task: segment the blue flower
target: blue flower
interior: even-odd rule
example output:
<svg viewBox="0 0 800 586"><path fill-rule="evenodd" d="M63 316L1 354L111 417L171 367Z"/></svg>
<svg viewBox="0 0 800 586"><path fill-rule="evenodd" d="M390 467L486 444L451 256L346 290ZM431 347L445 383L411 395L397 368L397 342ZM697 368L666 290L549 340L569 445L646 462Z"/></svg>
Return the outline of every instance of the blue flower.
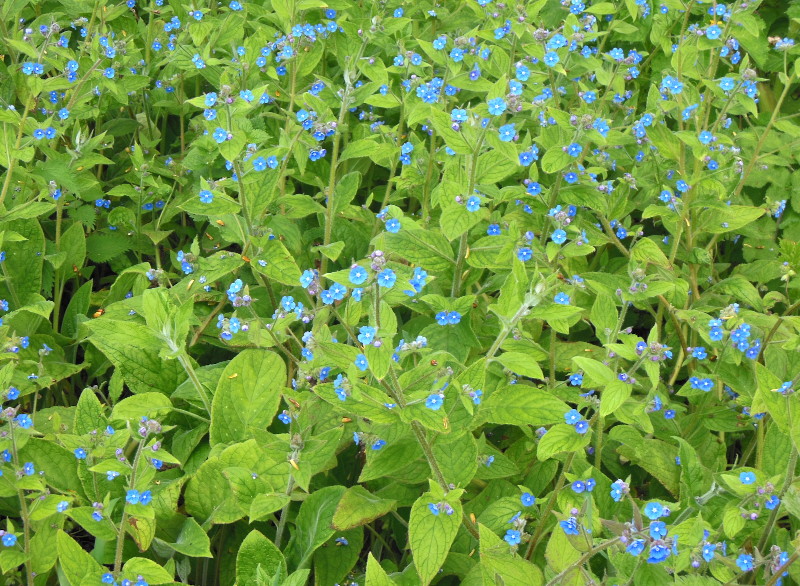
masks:
<svg viewBox="0 0 800 586"><path fill-rule="evenodd" d="M514 123L504 125L499 128L499 136L500 140L504 142L508 142L512 141L516 133Z"/></svg>
<svg viewBox="0 0 800 586"><path fill-rule="evenodd" d="M722 34L722 30L719 26L715 25L710 25L706 30L706 36L708 39L715 40L719 38Z"/></svg>
<svg viewBox="0 0 800 586"><path fill-rule="evenodd" d="M587 420L582 420L578 422L574 426L577 433L582 435L588 432L589 428L589 424Z"/></svg>
<svg viewBox="0 0 800 586"><path fill-rule="evenodd" d="M302 274L299 280L302 287L307 289L311 285L314 280L315 274L313 270L307 269Z"/></svg>
<svg viewBox="0 0 800 586"><path fill-rule="evenodd" d="M397 279L396 275L393 270L389 268L386 268L378 274L377 278L377 282L379 286L385 288L389 288L393 287Z"/></svg>
<svg viewBox="0 0 800 586"><path fill-rule="evenodd" d="M562 244L566 241L567 237L566 232L562 229L556 229L551 236L551 240L557 244Z"/></svg>
<svg viewBox="0 0 800 586"><path fill-rule="evenodd" d="M558 523L566 535L579 535L580 533L576 517L569 517L569 518Z"/></svg>
<svg viewBox="0 0 800 586"><path fill-rule="evenodd" d="M654 521L650 523L649 532L652 539L658 539L666 537L667 531L666 524L662 521Z"/></svg>
<svg viewBox="0 0 800 586"><path fill-rule="evenodd" d="M742 572L748 572L752 570L754 566L754 558L751 554L740 554L736 560L736 564Z"/></svg>
<svg viewBox="0 0 800 586"><path fill-rule="evenodd" d="M361 326L357 338L360 343L364 345L371 344L375 337L376 331L377 331L375 327L367 326Z"/></svg>
<svg viewBox="0 0 800 586"><path fill-rule="evenodd" d="M451 325L455 325L459 323L461 319L461 314L456 311L451 311L447 313L447 323Z"/></svg>
<svg viewBox="0 0 800 586"><path fill-rule="evenodd" d="M27 429L31 428L33 426L33 422L28 414L21 414L16 416L14 420L20 428Z"/></svg>
<svg viewBox="0 0 800 586"><path fill-rule="evenodd" d="M570 296L565 293L561 292L557 294L556 294L554 298L554 302L557 304L564 305L569 305L570 301Z"/></svg>
<svg viewBox="0 0 800 586"><path fill-rule="evenodd" d="M528 507L535 505L536 498L528 492L526 492L521 495L521 501L523 506Z"/></svg>
<svg viewBox="0 0 800 586"><path fill-rule="evenodd" d="M717 543L706 543L702 549L701 554L704 560L709 563L714 559L715 555L715 551L717 547Z"/></svg>
<svg viewBox="0 0 800 586"><path fill-rule="evenodd" d="M391 233L396 233L400 231L401 225L400 221L397 219L389 219L385 224L386 230Z"/></svg>
<svg viewBox="0 0 800 586"><path fill-rule="evenodd" d="M13 547L17 542L17 537L14 533L5 532L2 538L2 542L5 547Z"/></svg>
<svg viewBox="0 0 800 586"><path fill-rule="evenodd" d="M641 539L636 539L629 544L626 548L626 552L633 556L637 556L641 554L644 550L645 546L645 540Z"/></svg>
<svg viewBox="0 0 800 586"><path fill-rule="evenodd" d="M517 545L521 543L521 532L517 530L509 529L504 537L504 539L509 545L513 546Z"/></svg>
<svg viewBox="0 0 800 586"><path fill-rule="evenodd" d="M507 106L505 100L502 98L494 98L487 101L488 109L489 113L496 116L500 115L505 111Z"/></svg>
<svg viewBox="0 0 800 586"><path fill-rule="evenodd" d="M368 366L368 360L364 354L359 353L356 358L354 362L355 366L362 372L367 370Z"/></svg>
<svg viewBox="0 0 800 586"><path fill-rule="evenodd" d="M361 285L366 281L368 277L368 273L366 269L357 265L352 267L349 274L349 278L350 282L356 285Z"/></svg>
<svg viewBox="0 0 800 586"><path fill-rule="evenodd" d="M552 67L559 63L560 59L557 53L553 51L550 51L545 54L543 61L548 67Z"/></svg>
<svg viewBox="0 0 800 586"><path fill-rule="evenodd" d="M443 398L438 394L432 394L427 397L425 402L425 406L430 409L436 411L442 407L443 403Z"/></svg>
<svg viewBox="0 0 800 586"><path fill-rule="evenodd" d="M228 138L228 134L223 128L217 127L214 131L212 135L215 141L219 144L225 142Z"/></svg>
<svg viewBox="0 0 800 586"><path fill-rule="evenodd" d="M574 425L583 419L581 413L575 409L571 409L571 410L567 412L564 416L566 423L570 425Z"/></svg>
<svg viewBox="0 0 800 586"><path fill-rule="evenodd" d="M199 191L199 198L202 203L207 204L211 203L213 200L213 193L209 190L203 190Z"/></svg>
<svg viewBox="0 0 800 586"><path fill-rule="evenodd" d="M745 485L749 485L756 482L756 475L752 472L741 472L739 476L740 482Z"/></svg>
<svg viewBox="0 0 800 586"><path fill-rule="evenodd" d="M533 255L532 250L528 247L520 247L517 252L517 258L522 261L525 262L531 259Z"/></svg>
<svg viewBox="0 0 800 586"><path fill-rule="evenodd" d="M733 90L735 86L735 82L732 78L728 77L724 77L719 81L719 86L722 90L727 92Z"/></svg>
<svg viewBox="0 0 800 586"><path fill-rule="evenodd" d="M479 197L475 196L471 196L466 203L466 207L467 211L472 212L476 212L480 207L481 202Z"/></svg>
<svg viewBox="0 0 800 586"><path fill-rule="evenodd" d="M644 513L650 520L654 520L658 519L663 516L664 511L664 507L659 502L651 501L645 505L644 509Z"/></svg>
<svg viewBox="0 0 800 586"><path fill-rule="evenodd" d="M80 460L88 458L87 457L87 451L83 448L78 448L74 450L74 454L76 458Z"/></svg>
<svg viewBox="0 0 800 586"><path fill-rule="evenodd" d="M134 489L129 489L126 494L126 502L130 504L138 504L140 501L140 495L139 491Z"/></svg>

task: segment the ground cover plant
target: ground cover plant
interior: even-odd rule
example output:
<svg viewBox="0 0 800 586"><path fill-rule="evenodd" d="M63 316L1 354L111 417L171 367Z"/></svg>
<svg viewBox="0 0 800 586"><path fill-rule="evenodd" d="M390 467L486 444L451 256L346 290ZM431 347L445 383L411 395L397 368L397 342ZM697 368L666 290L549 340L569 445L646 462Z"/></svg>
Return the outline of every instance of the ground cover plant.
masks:
<svg viewBox="0 0 800 586"><path fill-rule="evenodd" d="M475 1L236 0L204 3L173 0L5 0L0 7L0 338L0 572L6 584L82 586L98 584L366 584L787 584L800 582L798 448L800 441L800 177L797 167L800 3L795 1L589 0Z"/></svg>

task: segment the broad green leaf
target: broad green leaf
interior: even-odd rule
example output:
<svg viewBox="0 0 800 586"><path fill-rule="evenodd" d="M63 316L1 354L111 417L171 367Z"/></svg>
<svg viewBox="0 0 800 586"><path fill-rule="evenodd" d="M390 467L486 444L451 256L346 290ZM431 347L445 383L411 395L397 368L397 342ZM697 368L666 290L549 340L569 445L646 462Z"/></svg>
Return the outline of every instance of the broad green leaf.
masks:
<svg viewBox="0 0 800 586"><path fill-rule="evenodd" d="M426 493L414 502L411 512L408 529L409 542L417 572L424 586L430 584L445 560L461 524L462 510L460 502L449 503L453 510L452 514L448 515L445 511L440 511L438 515L431 512L428 504L438 504L431 493Z"/></svg>
<svg viewBox="0 0 800 586"><path fill-rule="evenodd" d="M266 276L273 280L286 285L298 286L301 272L292 254L289 252L281 241L277 239L267 240L260 254L251 261L250 265L253 270Z"/></svg>
<svg viewBox="0 0 800 586"><path fill-rule="evenodd" d="M478 468L478 449L476 440L471 433L461 433L457 435L439 436L432 447L435 458L446 480L451 484L457 487L466 487L473 478Z"/></svg>
<svg viewBox="0 0 800 586"><path fill-rule="evenodd" d="M541 368L536 361L532 360L531 357L521 352L505 352L499 356L496 360L513 373L531 378L540 380L545 378Z"/></svg>
<svg viewBox="0 0 800 586"><path fill-rule="evenodd" d="M273 513L279 510L291 501L287 495L280 493L257 494L251 504L249 514L251 522L265 519Z"/></svg>
<svg viewBox="0 0 800 586"><path fill-rule="evenodd" d="M234 466L255 469L266 456L264 449L253 440L244 442L234 444L226 449L219 455L207 459L187 482L184 495L187 512L203 523L232 523L245 516L246 511L242 511L223 472L227 468ZM289 464L286 465L288 475Z"/></svg>
<svg viewBox="0 0 800 586"><path fill-rule="evenodd" d="M125 575L136 576L141 576L150 584L173 584L173 578L161 565L149 559L138 557L134 557L126 561L123 567L123 571Z"/></svg>
<svg viewBox="0 0 800 586"><path fill-rule="evenodd" d="M366 577L366 586L394 586L395 583L391 580L375 558L371 552L368 555Z"/></svg>
<svg viewBox="0 0 800 586"><path fill-rule="evenodd" d="M33 462L37 472L44 472L45 483L60 491L67 492L71 491L81 494L82 486L77 473L78 462L71 451L43 438L30 438L19 451L19 457L22 462Z"/></svg>
<svg viewBox="0 0 800 586"><path fill-rule="evenodd" d="M115 405L110 416L111 420L138 422L142 416L154 417L158 415L163 415L172 409L172 403L170 399L160 393L144 393L128 397Z"/></svg>
<svg viewBox="0 0 800 586"><path fill-rule="evenodd" d="M341 583L352 570L361 557L364 541L364 527L359 527L340 533L328 541L325 547L319 548L314 555L314 565L315 577L319 584L334 584ZM340 538L346 540L346 543L336 540Z"/></svg>
<svg viewBox="0 0 800 586"><path fill-rule="evenodd" d="M93 389L89 388L85 388L82 392L76 408L73 429L74 433L78 435L83 435L95 430L103 429L106 426L103 408Z"/></svg>
<svg viewBox="0 0 800 586"><path fill-rule="evenodd" d="M80 586L86 578L91 578L95 584L99 584L101 576L107 570L101 566L71 537L63 531L59 531L56 538L59 563L60 568L70 586Z"/></svg>
<svg viewBox="0 0 800 586"><path fill-rule="evenodd" d="M277 410L286 376L285 365L279 355L267 350L248 349L240 353L225 367L213 398L211 418L210 441L212 446L218 443L231 443L257 437L272 422Z"/></svg>
<svg viewBox="0 0 800 586"><path fill-rule="evenodd" d="M89 341L101 351L121 373L128 387L135 393L158 391L168 396L187 377L177 360L165 361L159 357L159 351L163 346L161 340L146 326L137 322L106 319L102 318L85 323L90 332Z"/></svg>
<svg viewBox="0 0 800 586"><path fill-rule="evenodd" d="M314 551L329 539L335 532L332 526L333 518L339 502L346 489L342 486L328 486L314 492L304 501L296 518L295 531L289 546L292 556L301 568L311 557Z"/></svg>
<svg viewBox="0 0 800 586"><path fill-rule="evenodd" d="M338 530L346 530L369 523L393 510L396 505L396 501L377 497L359 485L347 489L339 502L333 517L333 527Z"/></svg>
<svg viewBox="0 0 800 586"><path fill-rule="evenodd" d="M614 373L609 367L594 359L583 357L574 357L572 360L580 370L582 370L585 376L589 380L584 382L584 386L604 386L617 379Z"/></svg>
<svg viewBox="0 0 800 586"><path fill-rule="evenodd" d="M583 434L579 434L573 426L562 423L553 426L549 429L540 440L537 451L537 456L539 460L545 460L559 453L566 452L574 452L582 449L589 444L592 434L591 430Z"/></svg>
<svg viewBox="0 0 800 586"><path fill-rule="evenodd" d="M546 391L523 385L508 385L497 390L486 400L484 405L478 411L486 421L497 424L542 426L563 421L564 414L569 410L569 406L565 403Z"/></svg>
<svg viewBox="0 0 800 586"><path fill-rule="evenodd" d="M210 550L210 541L208 535L197 522L194 518L190 517L184 521L177 538L174 543L169 543L169 546L177 552L190 557L212 557Z"/></svg>
<svg viewBox="0 0 800 586"><path fill-rule="evenodd" d="M631 395L632 386L622 381L614 380L609 383L601 393L600 414L605 417L615 412Z"/></svg>
<svg viewBox="0 0 800 586"><path fill-rule="evenodd" d="M236 579L238 584L257 584L258 569L262 570L269 576L277 575L286 576L286 563L281 552L270 540L257 530L253 530L247 536L239 547L236 559Z"/></svg>

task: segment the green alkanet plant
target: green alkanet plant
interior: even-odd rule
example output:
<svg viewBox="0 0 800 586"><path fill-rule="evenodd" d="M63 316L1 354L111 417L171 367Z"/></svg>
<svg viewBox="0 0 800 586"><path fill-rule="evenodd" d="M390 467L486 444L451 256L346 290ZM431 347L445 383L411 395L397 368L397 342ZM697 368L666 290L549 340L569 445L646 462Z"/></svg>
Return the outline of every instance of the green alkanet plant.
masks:
<svg viewBox="0 0 800 586"><path fill-rule="evenodd" d="M242 0L202 3L171 0L6 0L0 7L0 507L0 572L5 583L31 585L302 584L777 584L799 582L800 485L796 471L800 433L800 178L798 174L799 0L581 0L465 1Z"/></svg>

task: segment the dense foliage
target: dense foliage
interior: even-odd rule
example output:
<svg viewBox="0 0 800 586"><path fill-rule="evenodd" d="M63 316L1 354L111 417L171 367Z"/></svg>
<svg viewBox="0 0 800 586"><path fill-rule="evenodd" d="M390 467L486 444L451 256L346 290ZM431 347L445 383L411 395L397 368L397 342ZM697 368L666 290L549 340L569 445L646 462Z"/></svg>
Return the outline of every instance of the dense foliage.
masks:
<svg viewBox="0 0 800 586"><path fill-rule="evenodd" d="M4 0L0 5L0 310L0 514L0 573L7 584L83 586L99 584L466 584L786 584L799 581L800 484L796 473L800 426L800 175L797 170L800 52L792 39L800 23L797 1L593 0L461 1L249 0L197 3L172 0Z"/></svg>

